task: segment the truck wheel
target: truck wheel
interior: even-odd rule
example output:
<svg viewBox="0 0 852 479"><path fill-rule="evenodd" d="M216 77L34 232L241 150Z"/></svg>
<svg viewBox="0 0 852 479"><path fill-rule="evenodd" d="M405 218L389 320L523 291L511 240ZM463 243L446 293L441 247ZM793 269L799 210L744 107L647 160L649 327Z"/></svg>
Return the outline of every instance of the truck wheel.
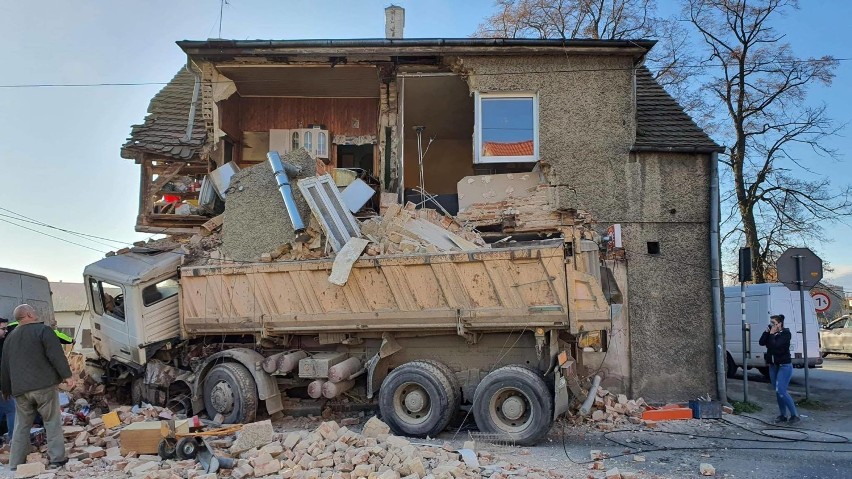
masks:
<svg viewBox="0 0 852 479"><path fill-rule="evenodd" d="M256 415L258 403L258 395L256 385L250 373L244 366L234 363L222 363L213 367L204 380L203 395L205 408L209 417L213 419L220 414L224 417L222 424L236 424L253 422Z"/></svg>
<svg viewBox="0 0 852 479"><path fill-rule="evenodd" d="M727 378L731 379L735 378L738 367L729 352L726 356L726 365L727 363L726 374Z"/></svg>
<svg viewBox="0 0 852 479"><path fill-rule="evenodd" d="M419 362L430 364L441 370L450 383L453 394L450 401L450 410L452 411L451 416L457 412L461 404L462 399L461 384L455 374L449 366L437 360L420 360Z"/></svg>
<svg viewBox="0 0 852 479"><path fill-rule="evenodd" d="M379 393L379 404L382 417L395 434L419 437L434 436L444 430L456 411L453 407L459 399L453 388L453 383L442 368L426 361L412 361L393 370L382 383Z"/></svg>
<svg viewBox="0 0 852 479"><path fill-rule="evenodd" d="M480 383L476 390L472 407L476 423L481 431L512 439L516 445L531 446L545 438L552 425L553 409L552 395L542 377L537 373L527 368L516 366L506 366L491 372Z"/></svg>
<svg viewBox="0 0 852 479"><path fill-rule="evenodd" d="M768 379L770 378L769 369L768 367L758 367L756 368L764 378Z"/></svg>

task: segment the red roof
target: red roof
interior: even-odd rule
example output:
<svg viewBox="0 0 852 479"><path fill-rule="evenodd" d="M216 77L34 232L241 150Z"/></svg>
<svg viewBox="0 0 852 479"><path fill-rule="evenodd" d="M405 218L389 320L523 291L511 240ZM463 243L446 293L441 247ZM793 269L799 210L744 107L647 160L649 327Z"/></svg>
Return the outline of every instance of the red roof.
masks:
<svg viewBox="0 0 852 479"><path fill-rule="evenodd" d="M516 142L484 142L483 147L483 156L534 156L534 140L526 140L528 141Z"/></svg>

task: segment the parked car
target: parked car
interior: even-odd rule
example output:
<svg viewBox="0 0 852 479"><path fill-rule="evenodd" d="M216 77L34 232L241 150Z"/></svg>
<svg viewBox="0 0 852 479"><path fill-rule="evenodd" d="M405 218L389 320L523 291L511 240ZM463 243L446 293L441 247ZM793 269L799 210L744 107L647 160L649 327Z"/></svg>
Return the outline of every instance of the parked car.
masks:
<svg viewBox="0 0 852 479"><path fill-rule="evenodd" d="M845 354L852 358L852 315L845 315L831 322L819 331L821 353L824 358L828 354Z"/></svg>

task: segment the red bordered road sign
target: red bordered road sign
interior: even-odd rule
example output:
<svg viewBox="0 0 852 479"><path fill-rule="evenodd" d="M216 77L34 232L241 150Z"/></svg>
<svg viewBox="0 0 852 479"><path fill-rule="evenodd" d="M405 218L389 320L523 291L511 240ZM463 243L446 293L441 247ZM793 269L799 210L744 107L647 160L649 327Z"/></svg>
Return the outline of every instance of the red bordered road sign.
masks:
<svg viewBox="0 0 852 479"><path fill-rule="evenodd" d="M830 308L831 304L830 297L826 293L818 292L814 292L812 295L815 305L816 311L821 313L826 311Z"/></svg>

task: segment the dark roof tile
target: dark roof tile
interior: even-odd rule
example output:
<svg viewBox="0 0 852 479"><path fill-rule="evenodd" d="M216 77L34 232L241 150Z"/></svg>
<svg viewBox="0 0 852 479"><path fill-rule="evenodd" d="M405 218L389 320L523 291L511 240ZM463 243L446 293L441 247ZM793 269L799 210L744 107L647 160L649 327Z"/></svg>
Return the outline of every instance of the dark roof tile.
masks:
<svg viewBox="0 0 852 479"><path fill-rule="evenodd" d="M702 152L722 151L721 147L714 142L691 118L671 95L662 88L647 68L643 66L636 70L637 132L633 150L686 151L690 150Z"/></svg>
<svg viewBox="0 0 852 479"><path fill-rule="evenodd" d="M148 114L142 124L132 125L130 136L122 148L122 158L134 159L141 153L150 153L185 160L197 157L206 141L206 127L199 98L196 105L195 117L191 141L183 142L193 94L195 77L183 67L175 76L151 101L148 108Z"/></svg>

